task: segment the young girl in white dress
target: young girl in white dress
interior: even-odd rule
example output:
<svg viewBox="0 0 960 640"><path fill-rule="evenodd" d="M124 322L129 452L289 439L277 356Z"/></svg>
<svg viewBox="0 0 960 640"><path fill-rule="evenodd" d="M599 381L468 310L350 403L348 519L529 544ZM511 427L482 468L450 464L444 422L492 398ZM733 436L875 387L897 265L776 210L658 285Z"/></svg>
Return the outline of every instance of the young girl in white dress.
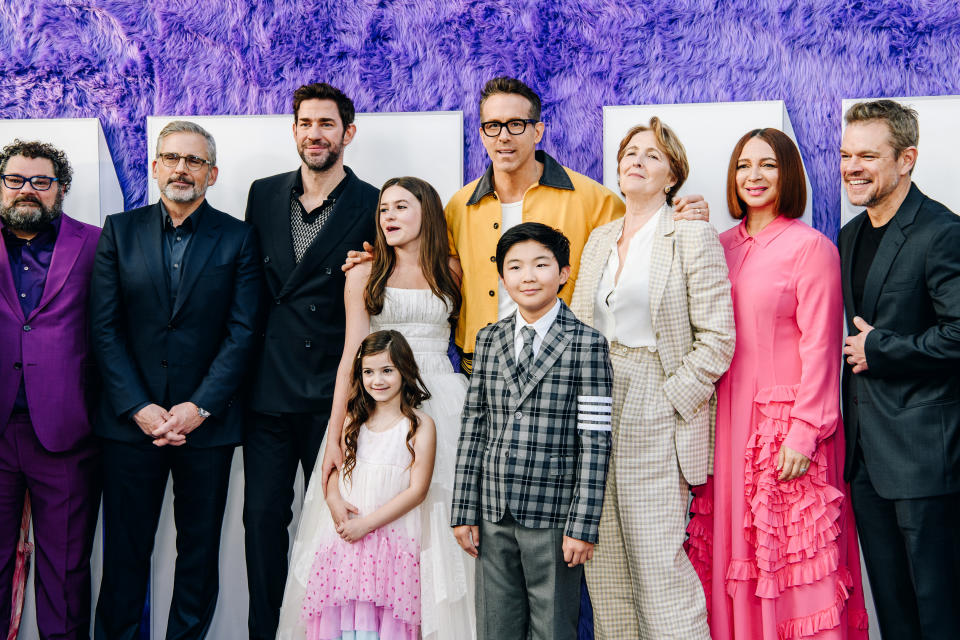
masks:
<svg viewBox="0 0 960 640"><path fill-rule="evenodd" d="M398 330L410 344L430 396L420 408L435 421L437 438L434 477L422 508L420 566L423 640L475 639L474 561L461 550L452 534L449 517L460 416L467 385L465 377L455 372L447 355L451 318L456 318L460 305L459 262L450 258L446 224L440 198L431 185L417 178L404 177L388 180L381 190L373 261L356 265L346 274L345 293L346 329L344 349L337 379L324 456L319 458L308 489L291 558L277 640L305 638L299 614L307 577L313 561L313 539L321 512L327 509L322 489L331 469L342 468L345 451L337 445L346 415L352 363L359 344L369 332L384 329Z"/></svg>
<svg viewBox="0 0 960 640"><path fill-rule="evenodd" d="M327 485L327 505L313 533L314 553L299 614L308 640L418 640L421 617L420 590L420 552L421 520L419 506L426 496L432 475L435 449L434 421L415 407L428 398L411 349L399 331L378 331L364 339L353 362L347 422L340 437L345 456L341 471L332 473Z"/></svg>

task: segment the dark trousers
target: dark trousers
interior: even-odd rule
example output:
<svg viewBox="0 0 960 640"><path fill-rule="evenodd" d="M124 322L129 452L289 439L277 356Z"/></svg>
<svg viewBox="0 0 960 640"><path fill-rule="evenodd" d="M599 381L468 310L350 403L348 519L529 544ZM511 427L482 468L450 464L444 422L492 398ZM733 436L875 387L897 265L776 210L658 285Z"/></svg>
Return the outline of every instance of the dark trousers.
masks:
<svg viewBox="0 0 960 640"><path fill-rule="evenodd" d="M0 631L5 639L11 616L11 592L25 491L30 490L36 553L36 608L38 633L44 639L88 638L90 623L90 558L100 490L98 448L93 440L66 452L56 453L47 451L39 441L27 414L13 414L0 435Z"/></svg>
<svg viewBox="0 0 960 640"><path fill-rule="evenodd" d="M177 533L173 597L168 618L166 638L196 640L206 635L215 610L219 586L219 552L221 531L234 446L192 448L188 445L156 447L150 441L134 444L103 440L104 481L103 504L103 574L96 614L95 633L97 640L132 640L137 638L150 575L150 561L168 477L173 476L174 516Z"/></svg>
<svg viewBox="0 0 960 640"><path fill-rule="evenodd" d="M882 635L884 639L940 640L957 636L960 631L960 588L956 582L960 577L960 493L913 499L884 499L876 493L863 458L863 451L858 447L851 479L851 496L860 540Z"/></svg>
<svg viewBox="0 0 960 640"><path fill-rule="evenodd" d="M287 573L289 541L288 528L292 519L292 506L297 467L301 466L308 483L319 452L329 415L325 413L268 415L253 413L249 417L244 449L245 492L243 518L245 530L246 563L250 598L248 625L251 639L273 640L276 634Z"/></svg>
<svg viewBox="0 0 960 640"><path fill-rule="evenodd" d="M562 548L563 528L537 529L522 527L508 511L498 523L480 519L480 551L477 574L478 640L576 640L583 571L582 564L570 569L564 561Z"/></svg>

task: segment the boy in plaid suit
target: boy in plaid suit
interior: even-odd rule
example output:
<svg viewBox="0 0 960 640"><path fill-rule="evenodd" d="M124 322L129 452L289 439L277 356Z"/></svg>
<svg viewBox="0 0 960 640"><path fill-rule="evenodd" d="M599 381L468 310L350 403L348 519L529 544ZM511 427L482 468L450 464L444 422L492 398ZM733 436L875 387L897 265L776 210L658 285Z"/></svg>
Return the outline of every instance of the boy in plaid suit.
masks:
<svg viewBox="0 0 960 640"><path fill-rule="evenodd" d="M532 640L576 639L582 564L590 558L597 539L610 447L612 376L607 341L600 333L577 320L557 295L569 276L569 243L561 232L539 223L523 223L506 231L497 244L496 263L504 287L519 307L517 313L479 331L474 366L464 407L452 508L452 524L459 544L480 563L477 573L478 639L488 640Z"/></svg>

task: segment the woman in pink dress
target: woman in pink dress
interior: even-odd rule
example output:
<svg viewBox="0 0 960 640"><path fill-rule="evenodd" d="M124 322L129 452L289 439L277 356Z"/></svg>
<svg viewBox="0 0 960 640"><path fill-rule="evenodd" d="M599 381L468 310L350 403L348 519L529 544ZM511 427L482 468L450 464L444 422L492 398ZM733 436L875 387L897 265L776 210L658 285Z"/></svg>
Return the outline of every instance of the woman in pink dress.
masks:
<svg viewBox="0 0 960 640"><path fill-rule="evenodd" d="M798 220L806 201L805 179L799 152L788 136L775 129L756 129L743 136L734 149L728 170L727 197L731 214L743 222L721 235L731 279L736 327L736 348L730 368L717 384L718 393L714 474L706 486L696 488L688 551L706 589L713 640L766 640L867 638L867 622L861 587L859 556L852 512L842 479L844 444L839 405L842 328L842 304L838 250L825 236Z"/></svg>

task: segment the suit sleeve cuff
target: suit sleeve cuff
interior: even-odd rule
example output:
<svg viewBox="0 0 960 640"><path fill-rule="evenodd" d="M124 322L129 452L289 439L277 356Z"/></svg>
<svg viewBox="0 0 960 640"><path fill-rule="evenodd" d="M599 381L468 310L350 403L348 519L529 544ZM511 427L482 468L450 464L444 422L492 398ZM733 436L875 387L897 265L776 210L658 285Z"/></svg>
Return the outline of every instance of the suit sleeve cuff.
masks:
<svg viewBox="0 0 960 640"><path fill-rule="evenodd" d="M125 413L128 419L133 420L135 415L141 410L145 407L150 405L150 402L144 402L137 405L132 409Z"/></svg>

